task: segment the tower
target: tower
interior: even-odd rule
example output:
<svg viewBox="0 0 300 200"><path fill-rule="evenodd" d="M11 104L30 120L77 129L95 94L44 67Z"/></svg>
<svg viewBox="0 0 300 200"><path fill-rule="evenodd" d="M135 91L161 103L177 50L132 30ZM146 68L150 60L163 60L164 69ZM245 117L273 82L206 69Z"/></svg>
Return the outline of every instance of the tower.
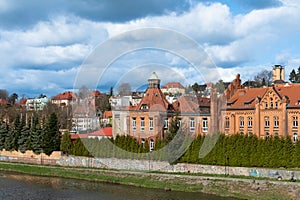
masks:
<svg viewBox="0 0 300 200"><path fill-rule="evenodd" d="M148 80L148 88L160 88L160 80L155 72L153 72Z"/></svg>
<svg viewBox="0 0 300 200"><path fill-rule="evenodd" d="M272 82L275 83L277 82L278 83L284 82L285 76L285 71L284 66L278 65L274 65L272 72Z"/></svg>

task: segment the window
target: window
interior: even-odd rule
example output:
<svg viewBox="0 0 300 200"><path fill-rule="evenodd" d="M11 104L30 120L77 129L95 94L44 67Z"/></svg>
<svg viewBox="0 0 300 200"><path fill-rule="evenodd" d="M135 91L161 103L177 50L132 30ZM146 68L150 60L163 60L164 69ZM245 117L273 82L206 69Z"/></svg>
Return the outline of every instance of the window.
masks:
<svg viewBox="0 0 300 200"><path fill-rule="evenodd" d="M168 128L168 118L165 118L164 121L164 130L167 130Z"/></svg>
<svg viewBox="0 0 300 200"><path fill-rule="evenodd" d="M273 98L270 98L270 107L272 110L273 106Z"/></svg>
<svg viewBox="0 0 300 200"><path fill-rule="evenodd" d="M268 138L270 136L268 132L265 133L265 138Z"/></svg>
<svg viewBox="0 0 300 200"><path fill-rule="evenodd" d="M145 127L145 122L144 117L141 118L140 127L141 131L144 131Z"/></svg>
<svg viewBox="0 0 300 200"><path fill-rule="evenodd" d="M154 149L154 142L152 138L150 141L150 151L151 153Z"/></svg>
<svg viewBox="0 0 300 200"><path fill-rule="evenodd" d="M274 137L279 137L278 132L275 132L274 135Z"/></svg>
<svg viewBox="0 0 300 200"><path fill-rule="evenodd" d="M293 119L292 124L293 128L298 128L298 117L297 116L293 116Z"/></svg>
<svg viewBox="0 0 300 200"><path fill-rule="evenodd" d="M153 130L153 118L149 118L149 130Z"/></svg>
<svg viewBox="0 0 300 200"><path fill-rule="evenodd" d="M297 133L294 133L293 136L293 142L296 143L298 139L298 137Z"/></svg>
<svg viewBox="0 0 300 200"><path fill-rule="evenodd" d="M265 109L268 109L268 104L269 103L265 102Z"/></svg>
<svg viewBox="0 0 300 200"><path fill-rule="evenodd" d="M141 107L142 110L147 109L148 109L148 105L147 104L143 104Z"/></svg>
<svg viewBox="0 0 300 200"><path fill-rule="evenodd" d="M275 102L275 108L278 108L278 102Z"/></svg>
<svg viewBox="0 0 300 200"><path fill-rule="evenodd" d="M278 128L279 126L279 117L278 116L274 116L274 128Z"/></svg>
<svg viewBox="0 0 300 200"><path fill-rule="evenodd" d="M132 118L132 129L135 130L136 130L136 118Z"/></svg>
<svg viewBox="0 0 300 200"><path fill-rule="evenodd" d="M243 117L238 118L240 119L240 128L244 128L244 117Z"/></svg>
<svg viewBox="0 0 300 200"><path fill-rule="evenodd" d="M229 117L226 117L225 120L225 128L228 129L229 129L230 125L230 121Z"/></svg>
<svg viewBox="0 0 300 200"><path fill-rule="evenodd" d="M182 119L178 119L178 127L181 127L182 125Z"/></svg>
<svg viewBox="0 0 300 200"><path fill-rule="evenodd" d="M202 121L202 132L208 132L208 119L207 118L203 118Z"/></svg>
<svg viewBox="0 0 300 200"><path fill-rule="evenodd" d="M252 123L252 117L248 117L248 128L252 128L253 121Z"/></svg>
<svg viewBox="0 0 300 200"><path fill-rule="evenodd" d="M145 146L145 139L143 139L141 141L143 149Z"/></svg>
<svg viewBox="0 0 300 200"><path fill-rule="evenodd" d="M270 126L270 122L269 117L265 117L264 120L264 126L265 128L269 128Z"/></svg>
<svg viewBox="0 0 300 200"><path fill-rule="evenodd" d="M195 122L194 118L190 118L190 131L194 131L195 129Z"/></svg>

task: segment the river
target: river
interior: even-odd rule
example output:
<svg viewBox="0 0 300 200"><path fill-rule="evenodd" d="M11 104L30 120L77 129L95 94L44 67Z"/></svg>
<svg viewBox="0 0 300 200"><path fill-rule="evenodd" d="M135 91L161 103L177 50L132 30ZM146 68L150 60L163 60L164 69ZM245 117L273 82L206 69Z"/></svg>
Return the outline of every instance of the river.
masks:
<svg viewBox="0 0 300 200"><path fill-rule="evenodd" d="M174 200L178 199L182 199L219 200L228 200L232 198L217 197L217 196L200 193L191 193L183 192L167 191L160 189L150 189L131 186L94 182L61 178L33 176L6 172L0 172L0 199L10 200L11 199L30 199L34 200L43 199L41 200L56 199L62 200L67 199L83 199L114 200L137 200L135 199L150 200L158 199L165 200L170 199Z"/></svg>

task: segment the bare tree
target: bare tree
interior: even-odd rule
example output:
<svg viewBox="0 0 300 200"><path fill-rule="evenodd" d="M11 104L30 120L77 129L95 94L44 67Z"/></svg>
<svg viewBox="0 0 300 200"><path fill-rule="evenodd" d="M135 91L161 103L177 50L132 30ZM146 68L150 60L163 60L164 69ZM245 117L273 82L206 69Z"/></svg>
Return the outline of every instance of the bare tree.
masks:
<svg viewBox="0 0 300 200"><path fill-rule="evenodd" d="M264 70L260 72L255 76L254 77L254 81L257 82L258 86L268 86L272 84L272 71L266 70Z"/></svg>
<svg viewBox="0 0 300 200"><path fill-rule="evenodd" d="M131 87L129 83L123 83L118 87L118 91L119 95L123 96L130 95L131 93Z"/></svg>
<svg viewBox="0 0 300 200"><path fill-rule="evenodd" d="M0 90L0 99L8 100L8 98L9 94L8 94L7 90L1 89Z"/></svg>

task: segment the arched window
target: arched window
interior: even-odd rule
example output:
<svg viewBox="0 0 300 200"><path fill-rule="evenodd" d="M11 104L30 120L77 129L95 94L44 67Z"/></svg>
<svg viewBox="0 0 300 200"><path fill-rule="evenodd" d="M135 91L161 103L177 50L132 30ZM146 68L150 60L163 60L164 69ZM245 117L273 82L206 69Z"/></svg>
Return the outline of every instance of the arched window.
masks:
<svg viewBox="0 0 300 200"><path fill-rule="evenodd" d="M264 126L265 128L269 128L270 126L270 122L269 117L265 117L264 120Z"/></svg>
<svg viewBox="0 0 300 200"><path fill-rule="evenodd" d="M297 133L294 133L293 136L293 141L295 144L298 139L298 137Z"/></svg>
<svg viewBox="0 0 300 200"><path fill-rule="evenodd" d="M274 135L274 137L279 137L278 134L278 132L275 132Z"/></svg>
<svg viewBox="0 0 300 200"><path fill-rule="evenodd" d="M253 121L252 123L252 117L248 117L248 128L252 128Z"/></svg>
<svg viewBox="0 0 300 200"><path fill-rule="evenodd" d="M240 119L240 128L244 128L244 117L243 117L238 118Z"/></svg>
<svg viewBox="0 0 300 200"><path fill-rule="evenodd" d="M269 132L266 132L265 134L265 138L268 138L270 136Z"/></svg>
<svg viewBox="0 0 300 200"><path fill-rule="evenodd" d="M270 98L270 107L272 110L273 106L273 98Z"/></svg>
<svg viewBox="0 0 300 200"><path fill-rule="evenodd" d="M154 149L154 140L152 138L150 141L150 151L151 153Z"/></svg>

